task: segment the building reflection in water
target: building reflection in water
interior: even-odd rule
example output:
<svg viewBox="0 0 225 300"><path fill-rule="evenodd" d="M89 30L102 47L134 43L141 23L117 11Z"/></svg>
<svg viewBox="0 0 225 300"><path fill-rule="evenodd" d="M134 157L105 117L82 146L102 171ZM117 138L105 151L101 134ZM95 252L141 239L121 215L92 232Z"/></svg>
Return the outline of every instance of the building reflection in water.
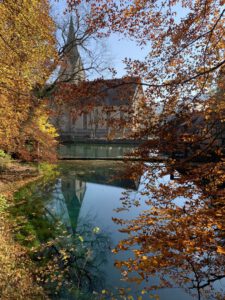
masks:
<svg viewBox="0 0 225 300"><path fill-rule="evenodd" d="M82 204L87 188L87 183L94 183L94 184L110 186L126 189L132 190L136 191L138 189L140 178L137 178L136 180L124 177L123 173L117 169L107 168L96 168L94 169L90 169L89 172L83 172L78 170L78 172L74 171L74 169L70 170L67 174L62 174L61 178L58 179L52 192L52 196L45 206L46 212L47 217L54 222L55 221L60 221L67 229L69 233L75 233L77 225L79 214Z"/></svg>

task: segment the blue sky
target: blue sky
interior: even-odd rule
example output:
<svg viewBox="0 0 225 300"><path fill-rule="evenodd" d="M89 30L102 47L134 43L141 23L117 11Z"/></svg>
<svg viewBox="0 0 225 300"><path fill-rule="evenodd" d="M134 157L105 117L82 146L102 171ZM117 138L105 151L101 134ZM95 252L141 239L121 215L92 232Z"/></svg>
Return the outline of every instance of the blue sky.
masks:
<svg viewBox="0 0 225 300"><path fill-rule="evenodd" d="M117 76L115 77L121 77L125 75L126 73L124 68L124 64L122 62L125 57L128 57L132 59L140 59L144 58L147 53L147 48L144 50L142 50L135 44L136 43L124 38L124 36L117 34L112 34L110 37L104 40L104 44L106 45L107 54L109 62L109 66L115 68L117 72ZM51 0L53 15L58 15L63 17L63 12L66 6L66 1L64 0L54 1L56 0ZM104 73L106 78L108 74ZM94 47L92 50L95 51Z"/></svg>
<svg viewBox="0 0 225 300"><path fill-rule="evenodd" d="M114 33L108 38L103 41L106 46L106 50L107 54L106 57L108 57L107 61L109 62L109 67L113 67L117 72L117 77L121 77L126 75L125 66L122 61L127 57L132 59L136 59L143 60L148 53L150 49L150 45L147 45L143 50L132 41L119 34ZM56 15L64 17L63 12L66 7L66 0L49 0L52 5L53 15ZM178 4L174 7L177 14L176 18L178 20L187 14L187 10L183 8ZM95 45L89 49L93 52L97 50ZM108 77L110 73L103 73L103 77ZM93 75L88 79L94 79ZM99 77L99 75L94 75L95 77ZM82 57L82 51L80 51L80 52Z"/></svg>

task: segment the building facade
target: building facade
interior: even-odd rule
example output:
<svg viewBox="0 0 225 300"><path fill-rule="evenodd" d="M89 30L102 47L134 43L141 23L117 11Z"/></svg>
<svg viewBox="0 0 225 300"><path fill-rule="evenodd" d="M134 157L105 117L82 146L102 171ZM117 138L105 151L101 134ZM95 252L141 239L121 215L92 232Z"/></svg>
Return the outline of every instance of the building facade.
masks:
<svg viewBox="0 0 225 300"><path fill-rule="evenodd" d="M71 17L68 35L67 42L64 48L64 55L59 74L59 81L65 87L73 90L72 94L77 95L79 90L83 89L84 91L77 101L67 102L61 105L60 112L57 116L55 116L53 122L57 129L61 140L66 141L74 141L78 139L128 139L131 134L135 130L135 119L140 112L138 108L139 104L144 101L144 95L142 87L138 78L127 77L121 79L86 81L85 70L76 43L75 32L72 19Z"/></svg>

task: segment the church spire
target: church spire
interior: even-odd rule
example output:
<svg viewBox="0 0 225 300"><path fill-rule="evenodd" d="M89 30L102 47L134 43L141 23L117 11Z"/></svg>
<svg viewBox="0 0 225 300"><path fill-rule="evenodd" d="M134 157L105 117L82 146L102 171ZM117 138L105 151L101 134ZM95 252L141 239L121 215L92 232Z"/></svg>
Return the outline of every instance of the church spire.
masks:
<svg viewBox="0 0 225 300"><path fill-rule="evenodd" d="M70 20L68 34L66 43L64 47L63 62L63 63L60 69L59 77L60 81L63 81L77 84L81 81L85 79L85 74L83 66L80 55L78 50L73 21L73 19L71 15Z"/></svg>
<svg viewBox="0 0 225 300"><path fill-rule="evenodd" d="M65 46L65 52L69 54L71 62L71 63L75 63L79 56L79 54L76 41L73 20L72 15L70 18L69 28L66 45Z"/></svg>
<svg viewBox="0 0 225 300"><path fill-rule="evenodd" d="M72 14L70 17L69 29L68 34L68 38L67 42L71 39L73 39L75 35L75 33L73 21Z"/></svg>

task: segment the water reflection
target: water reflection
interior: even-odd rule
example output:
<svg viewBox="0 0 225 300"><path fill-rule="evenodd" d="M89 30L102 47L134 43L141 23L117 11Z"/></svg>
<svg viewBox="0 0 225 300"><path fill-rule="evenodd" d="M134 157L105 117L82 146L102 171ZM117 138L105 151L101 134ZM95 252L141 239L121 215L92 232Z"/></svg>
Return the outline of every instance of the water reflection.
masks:
<svg viewBox="0 0 225 300"><path fill-rule="evenodd" d="M114 219L117 224L122 224L121 232L127 234L116 247L115 252L134 250L134 257L124 260L118 260L116 264L121 270L127 280L142 282L150 279L156 275L159 279L158 284L148 287L149 290L177 286L183 287L195 299L224 299L225 291L225 257L224 220L223 216L224 208L224 164L209 164L181 165L177 168L172 164L164 166L145 165L145 182L142 193L149 208L140 213L138 217L128 221L123 218ZM128 194L123 207L132 205ZM175 172L179 170L179 176L168 176ZM133 276L133 269L137 272L139 276ZM169 180L171 177L177 180Z"/></svg>
<svg viewBox="0 0 225 300"><path fill-rule="evenodd" d="M83 200L88 187L91 187L91 184L95 184L95 190L93 191L93 195L97 194L98 186L108 186L106 189L108 193L110 190L110 186L124 189L137 190L139 183L139 178L135 179L126 178L122 172L125 167L123 163L118 163L114 165L106 162L100 163L81 162L78 164L65 163L61 165L61 178L57 179L54 185L51 196L48 202L46 203L45 208L48 217L53 220L60 220L68 230L70 232L76 231L78 219ZM87 199L91 199L89 195Z"/></svg>
<svg viewBox="0 0 225 300"><path fill-rule="evenodd" d="M176 176L169 176L176 171L170 166L151 164L140 165L133 163L127 172L126 164L121 162L93 161L64 162L59 167L59 174L49 182L31 184L15 195L16 207L12 213L21 225L16 236L23 244L33 247L32 256L37 265L38 275L51 299L105 299L114 297L116 299L135 299L139 296L143 299L149 299L149 295L159 295L162 300L216 299L218 291L223 288L224 266L224 240L222 205L223 198L213 202L206 191L209 185L202 187L202 181L206 182L207 178L195 180L192 172L196 170L192 166L191 171L178 169Z"/></svg>
<svg viewBox="0 0 225 300"><path fill-rule="evenodd" d="M120 238L112 235L117 231L111 219L113 208L117 207L121 194L125 189L136 190L138 186L138 180L124 178L123 172L125 168L124 163L115 163L101 162L97 163L82 162L73 164L67 162L59 167L60 174L47 183L43 181L31 184L18 192L15 196L15 207L10 211L20 225L15 236L26 246L32 247L32 256L37 265L37 276L52 299L87 299L91 295L92 299L99 299L103 297L102 290L108 295L108 291L114 290L113 277L116 284L120 283L120 273L114 267L111 250ZM117 289L112 293L118 293Z"/></svg>
<svg viewBox="0 0 225 300"><path fill-rule="evenodd" d="M67 158L72 158L99 159L111 159L122 158L127 154L137 148L134 146L132 146L128 144L111 144L110 146L107 144L94 144L78 143L75 143L71 144L59 145L59 153L60 157Z"/></svg>

